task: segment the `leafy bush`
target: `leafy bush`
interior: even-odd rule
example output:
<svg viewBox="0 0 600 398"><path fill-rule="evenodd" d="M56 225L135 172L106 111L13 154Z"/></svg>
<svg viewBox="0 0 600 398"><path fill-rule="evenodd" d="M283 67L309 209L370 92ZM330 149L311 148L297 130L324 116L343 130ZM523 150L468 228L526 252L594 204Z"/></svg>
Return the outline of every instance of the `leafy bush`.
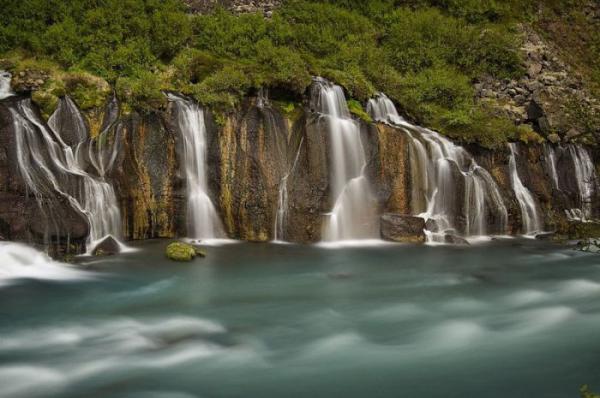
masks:
<svg viewBox="0 0 600 398"><path fill-rule="evenodd" d="M166 106L166 99L161 90L161 81L157 75L150 72L144 71L133 77L122 77L117 80L116 85L116 92L119 100L129 105L135 110L144 113L150 112L162 109Z"/></svg>
<svg viewBox="0 0 600 398"><path fill-rule="evenodd" d="M44 68L52 76L37 99L49 109L54 98L70 93L83 108L98 106L106 91L77 78L83 71L98 76L116 86L117 96L131 108L145 112L161 109L166 102L160 90L169 89L180 91L221 112L238 105L243 96L265 86L294 99L305 92L314 74L324 76L343 86L348 97L364 102L378 91L386 92L402 111L417 121L458 138L492 147L508 139L537 140L530 132L519 131L507 120L495 117L489 109L475 104L471 82L482 75L518 79L523 73L513 21L537 19L539 5L549 12L577 9L575 0L537 0L529 2L514 0L289 0L267 20L260 14L235 15L221 8L205 15L187 14L181 0L75 0L67 2L56 0L20 0L3 5L3 19L0 23L0 55L18 52L15 69L22 68L35 54L35 67ZM591 49L587 61L600 83L600 68L592 55L600 53L599 41L589 40ZM358 115L360 102L351 102L351 107ZM596 39L597 31L588 36Z"/></svg>

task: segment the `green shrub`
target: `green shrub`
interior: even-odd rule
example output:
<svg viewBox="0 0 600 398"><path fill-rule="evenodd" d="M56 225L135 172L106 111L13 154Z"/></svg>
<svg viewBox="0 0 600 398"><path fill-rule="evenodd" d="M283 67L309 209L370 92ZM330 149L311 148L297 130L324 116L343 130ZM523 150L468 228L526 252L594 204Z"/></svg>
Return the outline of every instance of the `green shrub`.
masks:
<svg viewBox="0 0 600 398"><path fill-rule="evenodd" d="M150 72L140 72L134 77L122 77L117 80L116 85L116 92L119 100L131 106L131 108L142 113L146 113L162 109L166 106L166 98L161 90L161 82L158 76Z"/></svg>
<svg viewBox="0 0 600 398"><path fill-rule="evenodd" d="M193 86L193 96L202 104L206 106L213 106L219 108L228 108L235 107L251 87L251 82L247 74L238 68L231 66L226 66L198 84Z"/></svg>
<svg viewBox="0 0 600 398"><path fill-rule="evenodd" d="M354 99L348 99L347 102L350 113L362 120L366 122L371 122L373 121L369 114L365 111L361 103L358 101Z"/></svg>
<svg viewBox="0 0 600 398"><path fill-rule="evenodd" d="M77 104L81 110L87 110L104 106L108 97L111 93L111 89L108 83L102 79L85 72L69 72L61 75L59 83L53 88L54 93L59 96L63 93L69 95Z"/></svg>

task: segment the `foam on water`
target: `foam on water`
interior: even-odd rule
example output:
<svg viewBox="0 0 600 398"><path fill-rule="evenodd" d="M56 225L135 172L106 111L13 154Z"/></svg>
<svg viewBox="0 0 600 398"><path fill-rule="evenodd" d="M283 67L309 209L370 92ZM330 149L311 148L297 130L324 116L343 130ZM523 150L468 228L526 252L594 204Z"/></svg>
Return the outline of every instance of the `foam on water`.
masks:
<svg viewBox="0 0 600 398"><path fill-rule="evenodd" d="M485 335L486 331L483 327L474 321L468 320L450 320L439 325L424 334L423 343L432 348L450 349L466 347L480 339Z"/></svg>
<svg viewBox="0 0 600 398"><path fill-rule="evenodd" d="M398 243L376 239L366 239L364 240L354 240L328 241L323 241L316 244L314 246L322 248L331 249L335 249L357 247L375 247L401 245Z"/></svg>
<svg viewBox="0 0 600 398"><path fill-rule="evenodd" d="M50 394L59 392L66 383L66 378L58 371L45 367L37 366L21 365L19 366L6 366L0 367L1 395L6 398L13 397L25 397L48 396Z"/></svg>
<svg viewBox="0 0 600 398"><path fill-rule="evenodd" d="M579 279L577 280L571 280L563 282L559 285L558 290L561 295L572 297L583 297L596 295L600 294L600 283L588 280Z"/></svg>
<svg viewBox="0 0 600 398"><path fill-rule="evenodd" d="M138 393L129 394L127 398L198 398L199 396L184 392L176 391L142 391Z"/></svg>
<svg viewBox="0 0 600 398"><path fill-rule="evenodd" d="M0 242L0 286L10 284L22 279L57 280L80 280L94 277L94 273L79 270L58 262L54 261L44 253L23 244L8 242Z"/></svg>
<svg viewBox="0 0 600 398"><path fill-rule="evenodd" d="M538 290L529 289L516 292L510 295L506 299L507 303L512 306L521 306L540 302L549 299L549 294Z"/></svg>
<svg viewBox="0 0 600 398"><path fill-rule="evenodd" d="M192 244L196 244L206 246L211 246L215 247L228 245L233 244L238 244L243 242L238 240L230 239L212 238L214 239L181 239L185 242Z"/></svg>
<svg viewBox="0 0 600 398"><path fill-rule="evenodd" d="M555 327L568 321L577 316L577 311L567 306L555 306L551 307L547 307L529 310L521 312L512 317L514 331L525 334L544 332L551 327Z"/></svg>

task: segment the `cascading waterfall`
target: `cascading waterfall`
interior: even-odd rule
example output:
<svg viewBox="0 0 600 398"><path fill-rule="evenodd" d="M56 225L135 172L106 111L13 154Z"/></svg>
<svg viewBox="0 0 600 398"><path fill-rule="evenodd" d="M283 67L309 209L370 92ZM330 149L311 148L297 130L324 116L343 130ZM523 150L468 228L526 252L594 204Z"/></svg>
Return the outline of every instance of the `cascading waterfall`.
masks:
<svg viewBox="0 0 600 398"><path fill-rule="evenodd" d="M568 151L573 161L578 191L578 197L580 204L580 209L575 209L571 210L571 215L579 216L578 218L582 220L586 220L592 217L592 200L598 186L598 179L594 165L587 150L579 145L568 145ZM573 210L579 210L579 214Z"/></svg>
<svg viewBox="0 0 600 398"><path fill-rule="evenodd" d="M367 104L367 112L374 120L384 122L388 122L392 124L397 124L406 123L405 119L401 117L398 113L396 108L392 101L383 93L378 93L375 97L369 100Z"/></svg>
<svg viewBox="0 0 600 398"><path fill-rule="evenodd" d="M22 100L14 108L10 108L13 119L17 148L17 157L19 170L28 188L37 198L41 209L44 197L55 194L67 200L71 206L87 218L90 228L90 232L87 243L88 251L92 250L97 243L107 236L119 239L121 234L121 221L115 193L112 186L102 178L94 177L84 171L84 166L74 154L73 149L64 143L57 132L50 125L50 129L41 121L33 109L30 100ZM47 216L53 209L47 209Z"/></svg>
<svg viewBox="0 0 600 398"><path fill-rule="evenodd" d="M598 191L599 183L597 174L589 152L582 145L570 144L563 147L559 147L555 148L547 143L544 147L546 166L549 174L552 179L553 187L557 190L562 190L570 184L560 183L557 163L559 158L568 157L568 161L572 162L577 192L577 202L579 207L564 210L569 220L586 221L593 217L592 210L592 203L594 196Z"/></svg>
<svg viewBox="0 0 600 398"><path fill-rule="evenodd" d="M289 205L288 204L288 188L287 190L289 176L293 173L299 160L300 154L304 140L303 137L300 141L293 163L287 174L283 176L279 184L277 209L276 213L274 231L274 241L279 242L285 240L285 227L287 223Z"/></svg>
<svg viewBox="0 0 600 398"><path fill-rule="evenodd" d="M168 98L175 106L178 126L182 138L183 162L187 185L187 209L188 233L190 238L200 240L219 238L224 236L222 225L215 207L209 195L207 172L207 136L203 110L194 102L181 97L169 94Z"/></svg>
<svg viewBox="0 0 600 398"><path fill-rule="evenodd" d="M351 117L342 88L321 78L316 78L314 82L312 99L314 107L328 125L331 151L330 164L330 196L335 199L334 204L324 228L323 237L325 241L335 241L374 238L378 236L376 232L376 218L370 186L365 174L366 158L360 135L359 125Z"/></svg>
<svg viewBox="0 0 600 398"><path fill-rule="evenodd" d="M107 107L104 119L98 136L95 140L88 143L87 148L87 156L99 175L104 178L108 172L112 169L116 161L120 145L121 133L121 126L117 125L119 114L119 106L116 96L113 96ZM114 136L112 127L117 126L114 130Z"/></svg>
<svg viewBox="0 0 600 398"><path fill-rule="evenodd" d="M0 71L0 100L9 97L13 95L11 88L11 74L5 71L1 70Z"/></svg>
<svg viewBox="0 0 600 398"><path fill-rule="evenodd" d="M510 149L509 168L512 186L521 211L522 221L522 232L527 235L530 235L541 231L542 227L541 219L538 212L537 207L532 194L523 184L518 174L516 158L518 151L517 145L513 143L508 144Z"/></svg>
<svg viewBox="0 0 600 398"><path fill-rule="evenodd" d="M447 233L458 233L468 236L492 233L505 233L507 228L508 213L497 185L489 173L477 164L471 155L463 148L453 143L436 132L410 124L400 117L392 101L383 94L378 94L375 98L369 101L368 110L374 120L394 125L403 129L409 138L409 154L411 169L412 192L411 201L413 214L435 221L436 231L427 231L429 241L444 241ZM459 179L463 180L464 190L459 190ZM491 229L489 224L488 220L492 220Z"/></svg>
<svg viewBox="0 0 600 398"><path fill-rule="evenodd" d="M553 189L559 190L560 188L559 183L559 179L557 169L557 155L555 150L552 146L548 144L544 144L544 150L546 167L552 182Z"/></svg>

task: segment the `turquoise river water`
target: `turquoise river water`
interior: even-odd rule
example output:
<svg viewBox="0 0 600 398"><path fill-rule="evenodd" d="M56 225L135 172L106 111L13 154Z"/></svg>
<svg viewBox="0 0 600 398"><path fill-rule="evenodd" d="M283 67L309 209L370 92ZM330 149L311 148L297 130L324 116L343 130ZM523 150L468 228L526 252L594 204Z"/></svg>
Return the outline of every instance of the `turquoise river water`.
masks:
<svg viewBox="0 0 600 398"><path fill-rule="evenodd" d="M165 240L137 243L137 252L102 258L83 257L76 269L51 262L19 244L0 245L0 397L172 398L213 397L218 398L377 397L576 397L582 383L600 391L600 257L539 241L511 239L480 244L468 248L388 245L333 248L310 246L238 243L209 247L207 257L184 265L164 259Z"/></svg>

